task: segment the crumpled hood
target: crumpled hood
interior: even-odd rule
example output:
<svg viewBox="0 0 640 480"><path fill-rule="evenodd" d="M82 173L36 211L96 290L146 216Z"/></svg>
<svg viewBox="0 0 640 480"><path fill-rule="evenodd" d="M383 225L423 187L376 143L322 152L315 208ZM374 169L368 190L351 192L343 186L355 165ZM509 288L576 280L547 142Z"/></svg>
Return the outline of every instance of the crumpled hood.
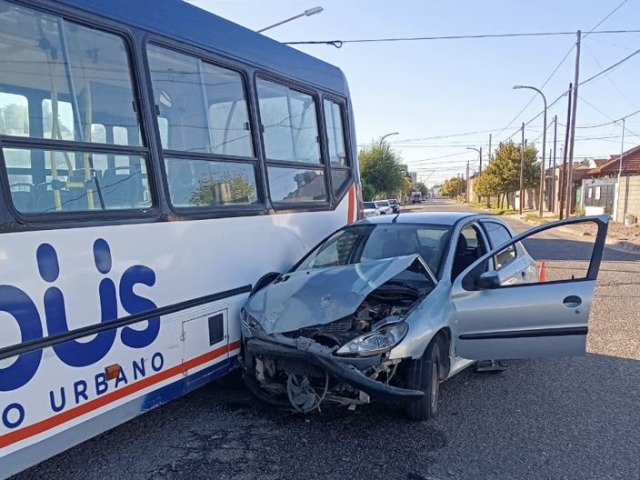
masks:
<svg viewBox="0 0 640 480"><path fill-rule="evenodd" d="M249 299L245 306L246 312L259 322L267 334L282 333L313 326L327 324L345 317L355 312L367 295L412 265L419 255L409 255L342 266L308 270L284 274L277 282L261 290Z"/></svg>

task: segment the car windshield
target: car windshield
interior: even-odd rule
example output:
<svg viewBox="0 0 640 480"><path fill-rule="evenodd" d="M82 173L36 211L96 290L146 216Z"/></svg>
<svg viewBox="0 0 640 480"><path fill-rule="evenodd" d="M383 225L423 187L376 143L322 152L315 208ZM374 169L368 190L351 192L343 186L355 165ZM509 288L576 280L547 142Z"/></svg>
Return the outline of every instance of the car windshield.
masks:
<svg viewBox="0 0 640 480"><path fill-rule="evenodd" d="M389 202L385 200L383 201L379 201L375 203L379 206L386 207L390 206Z"/></svg>
<svg viewBox="0 0 640 480"><path fill-rule="evenodd" d="M443 255L448 245L450 227L441 225L392 224L362 225L351 226L340 230L324 241L308 254L293 270L298 271L359 263L374 260L414 254L420 254L435 276L437 275Z"/></svg>
<svg viewBox="0 0 640 480"><path fill-rule="evenodd" d="M365 209L375 209L376 207L375 203L373 202L363 202L365 203L363 205Z"/></svg>
<svg viewBox="0 0 640 480"><path fill-rule="evenodd" d="M392 200L394 199L390 200L389 201L389 202L392 206L397 205L398 201L397 203L397 200Z"/></svg>

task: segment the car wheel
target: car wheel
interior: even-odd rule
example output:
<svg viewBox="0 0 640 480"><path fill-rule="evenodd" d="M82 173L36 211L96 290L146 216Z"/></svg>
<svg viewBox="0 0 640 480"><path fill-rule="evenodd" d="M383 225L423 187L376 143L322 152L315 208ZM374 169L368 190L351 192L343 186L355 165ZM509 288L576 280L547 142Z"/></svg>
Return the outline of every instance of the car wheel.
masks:
<svg viewBox="0 0 640 480"><path fill-rule="evenodd" d="M429 346L422 358L416 360L412 360L406 373L406 387L410 389L420 390L424 392L425 396L419 400L413 401L407 404L405 412L408 419L424 421L428 420L436 416L438 408L441 361L440 360L440 343L435 339Z"/></svg>

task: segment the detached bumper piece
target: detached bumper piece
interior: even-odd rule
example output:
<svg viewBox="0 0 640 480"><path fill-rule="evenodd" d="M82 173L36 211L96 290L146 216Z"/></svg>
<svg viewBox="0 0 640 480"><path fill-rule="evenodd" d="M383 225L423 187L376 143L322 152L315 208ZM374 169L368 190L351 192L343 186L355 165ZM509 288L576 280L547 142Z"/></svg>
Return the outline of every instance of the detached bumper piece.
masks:
<svg viewBox="0 0 640 480"><path fill-rule="evenodd" d="M312 368L320 368L335 380L346 384L369 395L370 397L387 402L408 402L420 399L424 396L424 392L396 387L377 381L363 374L354 364L360 364L364 366L371 363L369 359L336 357L332 355L320 355L313 352L301 350L293 346L285 345L257 338L247 338L245 342L245 352L247 356L247 360L252 357L264 357L272 359L284 360L307 363ZM255 378L248 378L248 387L254 390L258 383Z"/></svg>

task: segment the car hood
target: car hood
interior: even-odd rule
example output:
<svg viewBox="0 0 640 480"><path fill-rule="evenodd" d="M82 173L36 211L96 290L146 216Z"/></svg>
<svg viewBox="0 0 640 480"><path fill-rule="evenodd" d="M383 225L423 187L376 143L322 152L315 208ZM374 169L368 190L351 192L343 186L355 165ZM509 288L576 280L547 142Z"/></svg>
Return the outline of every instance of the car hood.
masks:
<svg viewBox="0 0 640 480"><path fill-rule="evenodd" d="M353 314L369 294L413 264L419 256L409 255L348 265L295 272L284 274L274 283L261 290L249 299L245 307L247 313L260 323L266 334L282 333L308 327L327 324Z"/></svg>

